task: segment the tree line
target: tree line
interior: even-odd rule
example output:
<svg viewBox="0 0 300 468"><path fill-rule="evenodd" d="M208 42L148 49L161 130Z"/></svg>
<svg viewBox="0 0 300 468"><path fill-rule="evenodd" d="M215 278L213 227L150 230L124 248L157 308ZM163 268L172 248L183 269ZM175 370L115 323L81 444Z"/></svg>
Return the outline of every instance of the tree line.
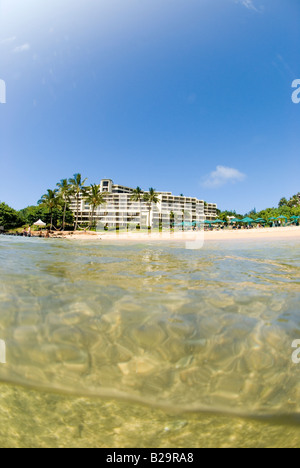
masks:
<svg viewBox="0 0 300 468"><path fill-rule="evenodd" d="M91 206L91 213L89 227L92 227L96 208L105 202L103 195L100 191L99 185L93 184L89 187L85 186L87 179L83 179L81 173L76 173L72 178L64 179L57 183L55 189L48 189L38 202L39 207L46 209L50 218L49 227L53 230L56 212L60 210L61 216L61 229L65 230L67 224L70 225L71 217L72 215L72 223L74 230L78 230L79 218L79 206L81 197ZM72 199L76 201L76 213L75 220L72 212L69 207Z"/></svg>
<svg viewBox="0 0 300 468"><path fill-rule="evenodd" d="M222 211L218 210L218 217L223 220L227 221L229 217L233 216L238 219L242 219L247 216L253 219L261 218L267 221L271 218L277 218L283 216L290 218L293 216L300 216L300 194L294 195L289 199L285 198L281 198L278 204L278 207L268 208L257 212L255 208L249 212L245 214L239 214L235 211Z"/></svg>
<svg viewBox="0 0 300 468"><path fill-rule="evenodd" d="M42 195L36 206L30 206L19 211L14 210L4 203L0 204L0 224L5 230L17 228L26 225L32 225L40 218L51 229L60 227L63 231L68 226L73 226L76 230L78 226L78 212L74 223L74 216L69 207L73 196L77 201L77 208L79 204L80 193L84 193L88 202L92 203L90 190L93 192L93 186L90 188L84 186L87 179L82 180L81 174L75 174L71 179L63 179L56 184L56 188L52 189L48 189L46 193Z"/></svg>
<svg viewBox="0 0 300 468"><path fill-rule="evenodd" d="M3 202L0 202L0 226L7 230L22 227L25 225L33 225L39 218L51 229L55 228L65 230L67 227L71 229L77 230L79 226L79 205L82 197L90 207L90 217L88 225L90 229L94 226L96 222L95 217L96 209L106 202L105 197L100 190L100 186L95 184L88 186L85 185L87 179L83 179L80 173L76 173L72 178L64 179L57 183L55 189L48 189L38 202L37 206L30 206L19 211L13 209ZM267 208L258 212L254 209L248 213L244 214L239 214L235 211L223 211L217 210L218 217L224 221L228 221L228 217L233 216L238 219L243 219L246 215L253 219L262 218L267 220L281 216L285 216L289 218L292 216L300 216L300 194L292 196L290 199L285 198L281 198L277 208ZM148 227L150 228L151 211L154 204L159 202L158 193L151 187L148 192L144 192L139 186L132 193L131 200L140 203L146 203L148 210ZM72 200L76 202L76 214L74 220L74 215L70 208L70 204Z"/></svg>
<svg viewBox="0 0 300 468"><path fill-rule="evenodd" d="M95 184L88 186L85 185L87 178L83 179L81 173L76 173L72 178L60 180L54 189L48 189L46 193L42 195L36 206L30 206L19 211L15 210L4 203L0 203L0 225L6 230L22 227L25 225L32 225L40 218L51 230L54 228L64 230L68 227L77 230L79 226L79 210L80 200L83 198L90 207L90 217L88 225L89 229L96 225L95 214L98 207L106 203L105 197L100 190L100 186ZM150 228L150 219L153 203L156 204L160 201L154 188L150 188L148 192L143 192L141 188L137 187L133 192L130 200L140 202L144 201L147 205L148 209L148 224ZM73 212L70 209L70 204L72 200L76 202L76 209L75 220Z"/></svg>

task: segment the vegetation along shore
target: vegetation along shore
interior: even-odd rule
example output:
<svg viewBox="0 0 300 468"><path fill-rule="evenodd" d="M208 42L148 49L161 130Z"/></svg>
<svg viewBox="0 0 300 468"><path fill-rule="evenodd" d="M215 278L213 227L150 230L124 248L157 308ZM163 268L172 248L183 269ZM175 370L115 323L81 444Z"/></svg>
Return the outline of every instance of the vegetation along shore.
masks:
<svg viewBox="0 0 300 468"><path fill-rule="evenodd" d="M98 207L105 204L105 199L98 184L86 185L87 180L79 174L74 174L73 178L63 179L57 183L55 188L49 189L41 197L37 204L17 211L4 202L0 202L0 233L22 235L25 230L31 227L31 234L35 236L43 235L49 230L50 236L65 237L76 234L85 233L92 235L98 232L95 216L96 211ZM266 208L258 212L254 209L247 213L241 214L234 211L225 211L217 210L217 219L204 221L202 226L182 222L179 231L189 231L198 229L199 227L209 231L218 230L238 230L256 228L292 227L299 226L300 218L300 194L287 198L282 198L279 202L277 207ZM75 199L78 203L82 197L90 207L90 220L85 223L79 223L78 216L70 208L71 200ZM145 194L138 186L132 195L132 200L139 201L143 198L148 204L150 213L152 204L157 204L158 200L155 189L151 188ZM139 226L134 227L139 231L135 234L142 234L143 230L147 233L151 226ZM175 226L172 222L172 212L170 212L170 232L174 231ZM34 225L39 219L44 224L44 228ZM129 229L120 229L121 234L127 234ZM102 233L107 236L109 232Z"/></svg>

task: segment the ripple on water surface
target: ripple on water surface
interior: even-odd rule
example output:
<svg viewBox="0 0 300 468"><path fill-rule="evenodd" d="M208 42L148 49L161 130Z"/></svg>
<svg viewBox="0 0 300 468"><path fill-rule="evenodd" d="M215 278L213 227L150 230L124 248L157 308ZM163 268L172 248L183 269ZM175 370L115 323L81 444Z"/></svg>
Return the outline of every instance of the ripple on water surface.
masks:
<svg viewBox="0 0 300 468"><path fill-rule="evenodd" d="M130 400L171 410L225 412L242 415L294 415L299 413L300 369L291 360L293 340L300 338L299 300L300 296L300 244L254 244L241 246L208 244L200 251L187 251L179 245L113 245L92 243L0 238L0 339L6 340L7 364L0 366L0 380L6 382L85 397L92 396Z"/></svg>

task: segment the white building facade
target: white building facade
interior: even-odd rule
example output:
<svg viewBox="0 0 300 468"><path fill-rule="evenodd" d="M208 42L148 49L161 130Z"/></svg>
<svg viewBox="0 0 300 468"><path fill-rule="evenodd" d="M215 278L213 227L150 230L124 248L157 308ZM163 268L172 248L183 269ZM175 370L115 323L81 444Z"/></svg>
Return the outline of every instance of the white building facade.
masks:
<svg viewBox="0 0 300 468"><path fill-rule="evenodd" d="M217 204L208 203L193 197L175 196L170 192L156 192L159 203L152 203L151 207L147 202L143 200L143 195L147 193L146 190L142 192L140 201L133 201L132 196L135 190L125 186L115 185L111 179L102 179L99 186L100 191L103 195L105 203L95 209L94 219L99 229L104 228L133 228L147 226L154 228L158 227L168 229L172 226L182 223L199 223L199 225L206 220L214 220L217 216ZM79 224L84 224L89 222L91 215L91 207L81 194L79 202L79 208L78 212ZM77 207L77 201L73 198L70 207L76 217Z"/></svg>

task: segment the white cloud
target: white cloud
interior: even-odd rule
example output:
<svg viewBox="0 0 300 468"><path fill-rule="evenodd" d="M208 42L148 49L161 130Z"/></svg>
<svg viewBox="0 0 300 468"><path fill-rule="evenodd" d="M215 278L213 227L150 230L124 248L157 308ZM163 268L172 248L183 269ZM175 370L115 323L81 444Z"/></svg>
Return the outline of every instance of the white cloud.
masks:
<svg viewBox="0 0 300 468"><path fill-rule="evenodd" d="M8 44L14 42L16 40L16 36L11 37L7 38L1 40L0 42L1 46L3 44Z"/></svg>
<svg viewBox="0 0 300 468"><path fill-rule="evenodd" d="M223 166L217 166L216 170L212 172L204 178L202 185L208 188L216 188L226 185L224 184L232 183L241 182L246 179L246 175L236 169Z"/></svg>
<svg viewBox="0 0 300 468"><path fill-rule="evenodd" d="M255 6L253 2L253 0L236 0L236 2L242 5L251 10L255 11L259 11Z"/></svg>
<svg viewBox="0 0 300 468"><path fill-rule="evenodd" d="M30 50L30 44L28 43L26 43L22 45L17 47L12 51L15 53L20 53L25 52L29 50Z"/></svg>

